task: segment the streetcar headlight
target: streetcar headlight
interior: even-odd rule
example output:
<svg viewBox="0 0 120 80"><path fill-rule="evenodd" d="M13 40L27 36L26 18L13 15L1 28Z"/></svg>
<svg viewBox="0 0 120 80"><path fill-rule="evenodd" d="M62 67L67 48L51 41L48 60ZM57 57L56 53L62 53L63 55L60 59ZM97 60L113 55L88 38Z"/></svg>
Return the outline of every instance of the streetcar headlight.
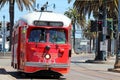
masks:
<svg viewBox="0 0 120 80"><path fill-rule="evenodd" d="M51 57L51 55L50 54L46 54L45 57L46 59L50 59Z"/></svg>

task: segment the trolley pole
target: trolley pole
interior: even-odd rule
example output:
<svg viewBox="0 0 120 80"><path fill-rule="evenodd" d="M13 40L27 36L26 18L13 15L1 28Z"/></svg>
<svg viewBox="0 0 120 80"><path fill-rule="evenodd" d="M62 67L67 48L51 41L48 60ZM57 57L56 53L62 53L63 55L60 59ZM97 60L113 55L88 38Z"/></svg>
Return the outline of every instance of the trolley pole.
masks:
<svg viewBox="0 0 120 80"><path fill-rule="evenodd" d="M3 16L3 32L2 30L3 34L3 53L5 56L5 16Z"/></svg>

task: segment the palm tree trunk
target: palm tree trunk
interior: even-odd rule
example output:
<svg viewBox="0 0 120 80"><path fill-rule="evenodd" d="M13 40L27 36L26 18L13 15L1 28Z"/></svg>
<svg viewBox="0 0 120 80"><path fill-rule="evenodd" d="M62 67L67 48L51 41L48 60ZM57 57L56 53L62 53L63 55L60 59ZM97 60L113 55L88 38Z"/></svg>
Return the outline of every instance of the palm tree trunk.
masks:
<svg viewBox="0 0 120 80"><path fill-rule="evenodd" d="M120 1L117 2L119 2L118 9L119 7L118 14L118 35L117 42L118 46L117 44L118 47L117 48L116 61L114 65L114 68L120 68L120 32L119 34L120 30Z"/></svg>
<svg viewBox="0 0 120 80"><path fill-rule="evenodd" d="M75 52L75 23L73 23L73 48Z"/></svg>
<svg viewBox="0 0 120 80"><path fill-rule="evenodd" d="M96 48L96 43L95 45L96 41L96 38L93 38L93 49L95 52Z"/></svg>
<svg viewBox="0 0 120 80"><path fill-rule="evenodd" d="M100 43L102 40L102 33L100 32L98 32L98 40L96 44L97 46L97 52L96 53L95 60L105 60L103 58L102 51L100 51Z"/></svg>
<svg viewBox="0 0 120 80"><path fill-rule="evenodd" d="M9 4L9 9L10 21L10 40L9 47L9 51L11 51L12 39L12 34L14 22L14 2L16 1L12 0L8 0L10 1Z"/></svg>
<svg viewBox="0 0 120 80"><path fill-rule="evenodd" d="M117 40L118 46L118 47L116 55L116 60L114 66L114 68L120 68L120 34L118 32L119 36L118 41Z"/></svg>
<svg viewBox="0 0 120 80"><path fill-rule="evenodd" d="M109 58L111 54L111 39L109 39L108 42L108 53L107 57Z"/></svg>
<svg viewBox="0 0 120 80"><path fill-rule="evenodd" d="M90 36L90 54L92 51L92 38Z"/></svg>

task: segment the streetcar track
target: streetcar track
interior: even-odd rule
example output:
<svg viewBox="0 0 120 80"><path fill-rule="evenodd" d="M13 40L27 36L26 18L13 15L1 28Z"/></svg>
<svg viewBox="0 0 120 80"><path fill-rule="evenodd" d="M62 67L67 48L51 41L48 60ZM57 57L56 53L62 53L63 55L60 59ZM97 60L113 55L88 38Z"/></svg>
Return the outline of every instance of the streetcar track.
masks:
<svg viewBox="0 0 120 80"><path fill-rule="evenodd" d="M80 68L80 72L79 70L75 70L79 68L74 68L70 69L78 73L84 74L89 76L101 78L106 80L107 78L109 80L110 78L113 79L114 77L118 79L114 79L117 80L120 78L120 76L115 75L107 73L103 73L108 71L103 71L105 72L98 70L94 70L81 66L77 64L79 63L74 63L76 66Z"/></svg>
<svg viewBox="0 0 120 80"><path fill-rule="evenodd" d="M117 73L113 74L113 72L108 72L107 70L103 70L102 67L99 71L99 69L93 69L97 64L96 65L94 64L92 65L91 63L89 66L89 63L85 63L84 61L79 60L79 62L76 58L77 62L73 61L71 65L71 70L69 70L73 72L69 74L70 75L64 76L67 78L62 78L62 77L58 79L49 79L51 78L47 79L42 79L38 77L39 78L35 77L31 78L29 77L27 78L19 76L20 77L10 75L12 74L10 73L14 73L16 76L16 73L18 73L16 69L14 69L9 65L11 64L7 65L9 64L6 65L6 63L4 66L0 66L0 68L1 70L4 69L5 69L5 71L7 72L6 76L7 74L13 77L10 77L12 80L14 79L11 78L14 77L12 78L16 78L13 80L24 80L28 79L26 80L87 80L85 79L90 80L119 80L120 78L119 74ZM75 78L73 78L75 74L75 76L78 75L81 75L79 77L81 77L83 78L79 79L78 76L77 77L77 78L73 79ZM0 74L3 75L5 76L3 73ZM101 65L100 63L98 66ZM88 67L93 67L91 68ZM4 71L2 71L0 71L2 72Z"/></svg>
<svg viewBox="0 0 120 80"><path fill-rule="evenodd" d="M66 78L61 77L58 79L53 77L49 77L45 76L47 77L37 76L25 76L21 75L18 71L13 68L9 66L0 66L0 76L4 75L5 76L9 76L10 79L15 80L27 80L25 79L30 80L66 80Z"/></svg>

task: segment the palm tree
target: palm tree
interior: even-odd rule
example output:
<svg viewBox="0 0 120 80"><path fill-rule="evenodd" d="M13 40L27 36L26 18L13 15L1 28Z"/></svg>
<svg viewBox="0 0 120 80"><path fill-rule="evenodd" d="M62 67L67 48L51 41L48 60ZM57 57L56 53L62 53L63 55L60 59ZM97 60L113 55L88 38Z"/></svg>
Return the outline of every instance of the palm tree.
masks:
<svg viewBox="0 0 120 80"><path fill-rule="evenodd" d="M0 3L0 9L7 3L9 3L9 9L10 23L10 43L9 47L10 45L9 52L11 50L12 38L12 34L14 22L14 8L15 2L16 2L20 11L24 11L23 10L24 5L26 9L29 10L30 10L31 6L33 9L32 3L35 3L35 0L1 0Z"/></svg>
<svg viewBox="0 0 120 80"><path fill-rule="evenodd" d="M74 4L74 9L75 7L77 11L76 11L79 16L78 19L79 17L79 21L76 21L80 24L80 28L81 26L83 31L83 36L84 36L88 39L90 39L90 50L91 50L91 40L92 38L94 42L95 39L97 34L94 32L90 32L90 21L86 22L88 20L84 20L86 19L85 16L87 15L83 14L78 13L81 11L78 11L77 7L75 6L75 2ZM69 3L73 0L68 0L68 4ZM90 51L90 52L91 52L91 51Z"/></svg>
<svg viewBox="0 0 120 80"><path fill-rule="evenodd" d="M70 18L71 18L73 26L73 32L72 30L73 34L73 49L76 49L75 48L75 30L76 32L75 27L76 22L77 23L81 24L81 27L84 27L85 26L84 22L85 24L85 17L82 16L80 21L80 16L77 11L76 8L71 9L70 7L69 10L64 13L64 14ZM76 50L74 50L74 51L75 51Z"/></svg>
<svg viewBox="0 0 120 80"><path fill-rule="evenodd" d="M98 13L100 13L98 11L101 6L103 5L105 0L81 0L83 1L79 0L76 0L74 4L74 7L76 7L79 13L80 14L87 15L87 13L89 18L92 13L93 13L94 17L98 17ZM108 12L108 17L114 15L112 14L114 10L115 15L113 16L117 18L118 10L118 0L106 0L107 8L107 9L109 13Z"/></svg>
<svg viewBox="0 0 120 80"><path fill-rule="evenodd" d="M68 4L69 3L73 0L68 0Z"/></svg>
<svg viewBox="0 0 120 80"><path fill-rule="evenodd" d="M96 17L97 19L98 15L99 7L103 5L104 5L104 1L106 1L106 3L105 3L107 7L107 17L110 18L114 18L112 19L118 22L118 1L120 0L85 0L79 1L81 0L76 0L74 4L74 5L78 10L79 14L83 14L84 15L88 14L88 18L91 14L92 12L95 19ZM118 59L118 55L116 55L116 59L115 68L120 68L120 60Z"/></svg>

